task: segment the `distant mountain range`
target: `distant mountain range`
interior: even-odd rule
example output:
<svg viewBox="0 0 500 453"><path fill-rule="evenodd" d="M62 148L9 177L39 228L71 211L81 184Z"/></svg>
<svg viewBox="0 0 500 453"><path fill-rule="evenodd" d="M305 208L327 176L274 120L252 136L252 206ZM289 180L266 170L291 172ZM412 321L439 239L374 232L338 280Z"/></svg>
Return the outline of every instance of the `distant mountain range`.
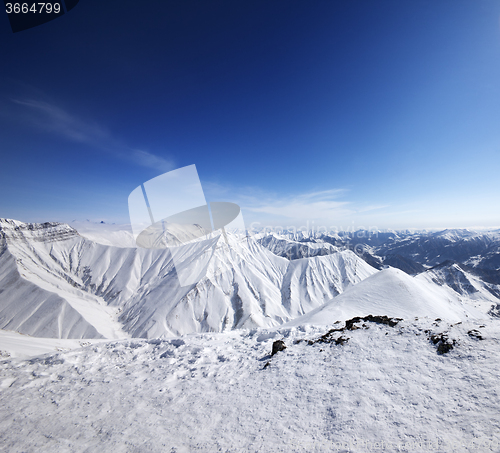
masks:
<svg viewBox="0 0 500 453"><path fill-rule="evenodd" d="M276 254L291 259L328 254L347 249L355 251L371 265L380 269L385 265L398 268L410 274L416 274L447 261L452 261L471 267L484 278L492 283L500 284L500 235L500 231L477 232L464 229L455 229L436 232L400 232L362 231L339 233L292 233L288 232L278 233L258 234L258 242Z"/></svg>

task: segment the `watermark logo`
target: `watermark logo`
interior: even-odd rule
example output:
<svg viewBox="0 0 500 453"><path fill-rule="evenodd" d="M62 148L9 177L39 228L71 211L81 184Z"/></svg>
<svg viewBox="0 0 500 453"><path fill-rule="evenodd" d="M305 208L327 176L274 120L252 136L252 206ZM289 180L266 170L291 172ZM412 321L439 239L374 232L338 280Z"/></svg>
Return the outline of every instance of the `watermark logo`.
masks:
<svg viewBox="0 0 500 453"><path fill-rule="evenodd" d="M161 175L150 180L133 190L128 199L130 219L134 238L138 247L150 249L163 249L167 248L171 251L179 282L183 286L195 284L205 275L208 264L214 252L221 234L227 240L226 229L238 232L246 232L239 205L228 202L213 202L207 203L195 165L190 165Z"/></svg>

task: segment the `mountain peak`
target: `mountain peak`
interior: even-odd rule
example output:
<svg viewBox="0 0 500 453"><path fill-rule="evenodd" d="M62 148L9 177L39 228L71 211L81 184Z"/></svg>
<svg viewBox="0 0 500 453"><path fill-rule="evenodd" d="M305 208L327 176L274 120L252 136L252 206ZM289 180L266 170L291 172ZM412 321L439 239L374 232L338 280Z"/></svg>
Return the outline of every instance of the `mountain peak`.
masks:
<svg viewBox="0 0 500 453"><path fill-rule="evenodd" d="M30 240L38 242L51 242L65 240L79 236L78 232L68 224L56 222L34 223L26 223L15 220L0 218L0 231L3 237L8 241L14 241L19 240L28 241Z"/></svg>
<svg viewBox="0 0 500 453"><path fill-rule="evenodd" d="M421 278L411 277L399 269L389 268L380 271L370 276L359 283L350 287L344 292L322 306L290 322L286 326L307 324L318 325L332 324L336 321L342 321L357 316L365 316L373 313L390 316L395 316L409 319L416 316L431 317L438 317L454 321L459 321L468 317L487 318L483 314L473 309L464 307L459 300L458 296L450 291Z"/></svg>

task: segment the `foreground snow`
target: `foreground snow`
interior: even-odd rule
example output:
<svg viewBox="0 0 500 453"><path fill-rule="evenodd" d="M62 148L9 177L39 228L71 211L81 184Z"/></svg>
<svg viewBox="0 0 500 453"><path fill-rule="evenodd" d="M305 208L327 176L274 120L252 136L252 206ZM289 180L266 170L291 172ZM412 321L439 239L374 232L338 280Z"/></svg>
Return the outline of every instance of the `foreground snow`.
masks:
<svg viewBox="0 0 500 453"><path fill-rule="evenodd" d="M1 362L0 395L0 439L6 451L40 452L97 451L132 452L268 452L395 451L470 452L498 451L500 440L500 395L498 388L500 373L500 321L493 320L453 324L422 318L399 322L395 327L369 322L359 322L359 329L333 333L332 339L348 339L344 344L296 342L303 339L316 340L330 328L342 328L344 322L322 327L302 326L263 330L240 330L223 333L193 334L170 340L128 340L94 344L78 350L50 354L29 360L9 359ZM441 356L428 337L444 332L456 347ZM288 348L270 357L272 342L283 338Z"/></svg>

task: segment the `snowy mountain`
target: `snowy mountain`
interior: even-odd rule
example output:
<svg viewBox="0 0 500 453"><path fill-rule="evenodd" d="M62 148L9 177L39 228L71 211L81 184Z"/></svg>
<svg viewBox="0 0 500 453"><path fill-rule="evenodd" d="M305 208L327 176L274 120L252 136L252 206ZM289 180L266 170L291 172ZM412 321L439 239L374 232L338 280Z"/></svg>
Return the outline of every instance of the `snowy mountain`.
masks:
<svg viewBox="0 0 500 453"><path fill-rule="evenodd" d="M492 316L500 316L500 285L488 282L484 280L484 273L476 269L451 261L446 261L443 263L434 267L419 275L419 279L424 279L453 290L457 294L467 298L473 306L478 307L482 312L486 312Z"/></svg>
<svg viewBox="0 0 500 453"><path fill-rule="evenodd" d="M391 268L380 271L356 285L349 288L343 293L320 307L294 319L286 326L297 326L306 324L315 325L327 325L358 316L366 316L372 314L399 317L406 319L412 319L418 317L442 318L452 322L462 321L468 318L475 319L489 319L487 315L480 311L475 309L450 288L437 285L425 279L412 277L397 269Z"/></svg>
<svg viewBox="0 0 500 453"><path fill-rule="evenodd" d="M426 270L426 267L419 263L418 263L411 259L398 254L390 254L381 258L381 262L385 266L389 266L397 268L405 272L410 275L415 275Z"/></svg>
<svg viewBox="0 0 500 453"><path fill-rule="evenodd" d="M321 242L317 243L313 240L304 240L301 242L284 237L281 237L273 233L257 237L257 242L266 248L276 255L292 260L317 256L323 256L337 252L341 249L327 242Z"/></svg>
<svg viewBox="0 0 500 453"><path fill-rule="evenodd" d="M198 243L185 260L196 261L206 246L217 246L203 278L197 284L186 287L179 286L175 267L169 249L151 250L138 248L109 246L91 241L79 235L76 230L62 223L28 224L10 220L0 220L0 327L35 336L61 338L98 338L155 337L207 331L222 331L230 329L277 326L318 306L377 271L350 251L290 262L273 254L250 238L229 235L228 243L217 238Z"/></svg>
<svg viewBox="0 0 500 453"><path fill-rule="evenodd" d="M409 274L416 274L447 261L452 261L475 268L485 280L491 283L500 284L500 235L498 230L477 232L465 229L453 229L436 232L420 231L416 232L408 231L363 231L336 233L308 233L300 232L293 234L289 232L281 233L261 233L258 240L263 245L277 255L294 259L300 256L301 251L318 255L332 253L339 250L353 250L373 267L380 269L385 265L399 268ZM295 244L287 246L281 245L286 243Z"/></svg>
<svg viewBox="0 0 500 453"><path fill-rule="evenodd" d="M433 233L410 235L398 241L385 244L377 249L377 254L384 256L390 253L397 253L426 266L434 266L448 260L453 260L465 264L474 261L474 267L500 270L500 235L494 232L476 232L468 230L459 230L455 229Z"/></svg>
<svg viewBox="0 0 500 453"><path fill-rule="evenodd" d="M69 226L78 231L81 236L101 244L122 247L129 247L136 248L136 243L130 225L118 224L110 224L103 221L95 222L89 220L85 221L79 221L75 220L69 223Z"/></svg>

